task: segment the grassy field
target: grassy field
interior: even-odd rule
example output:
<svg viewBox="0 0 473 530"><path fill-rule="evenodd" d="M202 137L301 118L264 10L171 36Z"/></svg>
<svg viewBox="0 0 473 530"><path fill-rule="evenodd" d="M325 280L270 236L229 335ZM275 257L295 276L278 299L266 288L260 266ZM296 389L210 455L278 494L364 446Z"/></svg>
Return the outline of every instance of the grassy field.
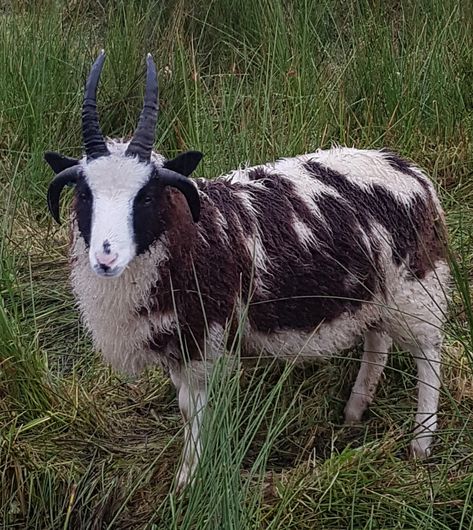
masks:
<svg viewBox="0 0 473 530"><path fill-rule="evenodd" d="M451 0L386 1L244 0L188 1L35 1L2 2L0 17L0 529L16 529L404 529L473 530L473 309L470 287L473 280L473 6ZM172 385L156 370L134 381L105 367L80 325L68 285L67 226L57 227L48 216L44 194L52 176L41 156L49 148L75 157L81 152L80 113L83 81L93 58L103 46L108 55L99 96L102 127L107 135L126 136L134 130L142 99L145 52L152 51L160 69L161 110L156 148L169 157L189 147L206 153L197 175L212 177L247 162L254 164L338 144L367 148L389 147L423 166L435 181L448 218L455 286L445 340L440 425L433 456L423 464L405 459L412 428L415 387L412 362L402 350L393 352L381 388L364 424L356 428L342 427L342 411L358 369L357 351L320 366L260 365L230 373L222 369L215 380L202 469L193 488L177 496L172 482L180 454L182 427Z"/></svg>

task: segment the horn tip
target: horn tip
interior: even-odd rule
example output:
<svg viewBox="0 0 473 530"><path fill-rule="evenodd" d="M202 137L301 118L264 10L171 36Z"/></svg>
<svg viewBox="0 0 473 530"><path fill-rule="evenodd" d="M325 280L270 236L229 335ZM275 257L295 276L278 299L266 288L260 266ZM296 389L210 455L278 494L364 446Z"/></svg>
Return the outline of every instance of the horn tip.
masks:
<svg viewBox="0 0 473 530"><path fill-rule="evenodd" d="M92 68L91 72L98 69L99 71L99 75L105 60L105 50L101 49L99 53L92 66ZM89 76L90 78L90 73Z"/></svg>
<svg viewBox="0 0 473 530"><path fill-rule="evenodd" d="M93 66L99 65L101 66L105 60L105 50L103 49L101 49L97 57Z"/></svg>

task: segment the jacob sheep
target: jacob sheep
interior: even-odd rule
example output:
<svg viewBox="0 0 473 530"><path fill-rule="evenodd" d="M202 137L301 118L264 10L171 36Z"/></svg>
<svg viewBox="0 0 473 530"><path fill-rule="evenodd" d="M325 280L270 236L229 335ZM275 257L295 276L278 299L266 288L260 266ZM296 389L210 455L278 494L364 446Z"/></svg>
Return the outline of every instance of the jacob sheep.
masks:
<svg viewBox="0 0 473 530"><path fill-rule="evenodd" d="M96 106L96 91L105 56L103 50L92 67L86 84L82 117L85 156L78 161L50 151L44 157L56 174L48 189L48 205L53 218L59 222L59 196L64 185L76 185L71 218L72 236L70 254L72 287L85 323L104 358L118 369L135 373L150 365L160 365L170 376L177 390L180 409L186 422L186 439L178 483L184 486L192 476L201 450L199 427L206 402L206 379L213 362L222 353L224 330L233 329L245 306L248 318L242 341L244 352L263 352L280 357L329 357L356 344L364 336L364 351L359 372L344 413L346 422L358 421L372 400L393 340L413 354L418 373L418 400L411 454L420 458L428 455L437 420L440 380L441 330L445 317L449 270L445 256L443 213L432 184L420 169L388 151L333 148L235 171L211 180L188 178L203 156L192 150L169 160L152 151L158 112L157 76L153 58L148 54L144 107L131 142L105 140L100 130Z"/></svg>

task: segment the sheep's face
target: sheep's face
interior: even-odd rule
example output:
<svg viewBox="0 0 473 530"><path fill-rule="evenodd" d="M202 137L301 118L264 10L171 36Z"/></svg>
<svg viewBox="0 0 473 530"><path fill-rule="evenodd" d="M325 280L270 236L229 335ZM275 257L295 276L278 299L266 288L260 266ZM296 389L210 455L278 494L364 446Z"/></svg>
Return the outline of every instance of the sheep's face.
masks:
<svg viewBox="0 0 473 530"><path fill-rule="evenodd" d="M179 190L185 197L194 221L199 220L200 204L196 186L187 178L201 160L203 154L192 150L167 161L152 151L158 114L158 84L156 67L150 53L147 57L147 73L143 108L134 135L129 143L112 141L106 142L100 129L96 104L96 92L106 53L102 50L93 65L86 82L82 111L82 127L85 155L80 161L52 152L45 153L45 159L57 175L48 188L48 207L55 220L59 222L59 202L61 191L66 185L76 185L76 197L75 206L78 229L88 248L90 265L95 273L104 277L118 277L135 256L146 251L165 229L160 212L160 201L165 187L170 186Z"/></svg>
<svg viewBox="0 0 473 530"><path fill-rule="evenodd" d="M82 172L83 177L76 187L76 214L79 231L89 249L89 261L94 272L101 276L108 277L118 276L138 253L148 250L149 246L159 235L159 224L154 222L157 194L150 181L153 173L153 164L140 163L136 158L112 155L83 164ZM148 234L146 245L142 244L141 232ZM135 222L135 218L139 219L139 223Z"/></svg>
<svg viewBox="0 0 473 530"><path fill-rule="evenodd" d="M152 245L167 230L162 214L162 204L166 186L173 186L183 193L189 206L189 215L198 221L200 205L196 186L187 178L201 160L202 154L195 151L186 152L171 160L167 160L154 153L151 162L140 161L137 157L127 156L125 150L128 144L116 142L108 143L109 155L90 160L85 157L79 161L68 159L56 153L48 153L46 159L56 173L60 173L66 164L75 169L74 183L75 187L74 215L80 236L85 241L91 268L98 275L104 277L117 277L122 273L135 256L148 251ZM50 207L54 217L58 219L59 205L59 195L50 192Z"/></svg>

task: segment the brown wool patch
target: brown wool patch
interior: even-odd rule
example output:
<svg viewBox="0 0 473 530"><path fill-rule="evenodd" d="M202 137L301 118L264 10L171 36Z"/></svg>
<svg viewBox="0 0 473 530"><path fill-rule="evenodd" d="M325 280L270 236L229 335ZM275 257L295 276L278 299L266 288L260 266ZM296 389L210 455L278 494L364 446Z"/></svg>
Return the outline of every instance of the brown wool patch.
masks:
<svg viewBox="0 0 473 530"><path fill-rule="evenodd" d="M403 263L407 264L413 277L420 279L424 278L426 273L433 270L435 261L443 257L442 244L434 225L434 220L438 215L429 190L428 199L421 195L414 196L409 206L401 202L388 190L378 185L373 185L369 192L352 183L344 176L311 160L305 164L306 170L315 178L333 187L346 201L348 205L353 205L353 212L361 226L370 234L373 221L377 222L386 229L393 239L393 261L398 266ZM405 170L406 178L410 175Z"/></svg>

